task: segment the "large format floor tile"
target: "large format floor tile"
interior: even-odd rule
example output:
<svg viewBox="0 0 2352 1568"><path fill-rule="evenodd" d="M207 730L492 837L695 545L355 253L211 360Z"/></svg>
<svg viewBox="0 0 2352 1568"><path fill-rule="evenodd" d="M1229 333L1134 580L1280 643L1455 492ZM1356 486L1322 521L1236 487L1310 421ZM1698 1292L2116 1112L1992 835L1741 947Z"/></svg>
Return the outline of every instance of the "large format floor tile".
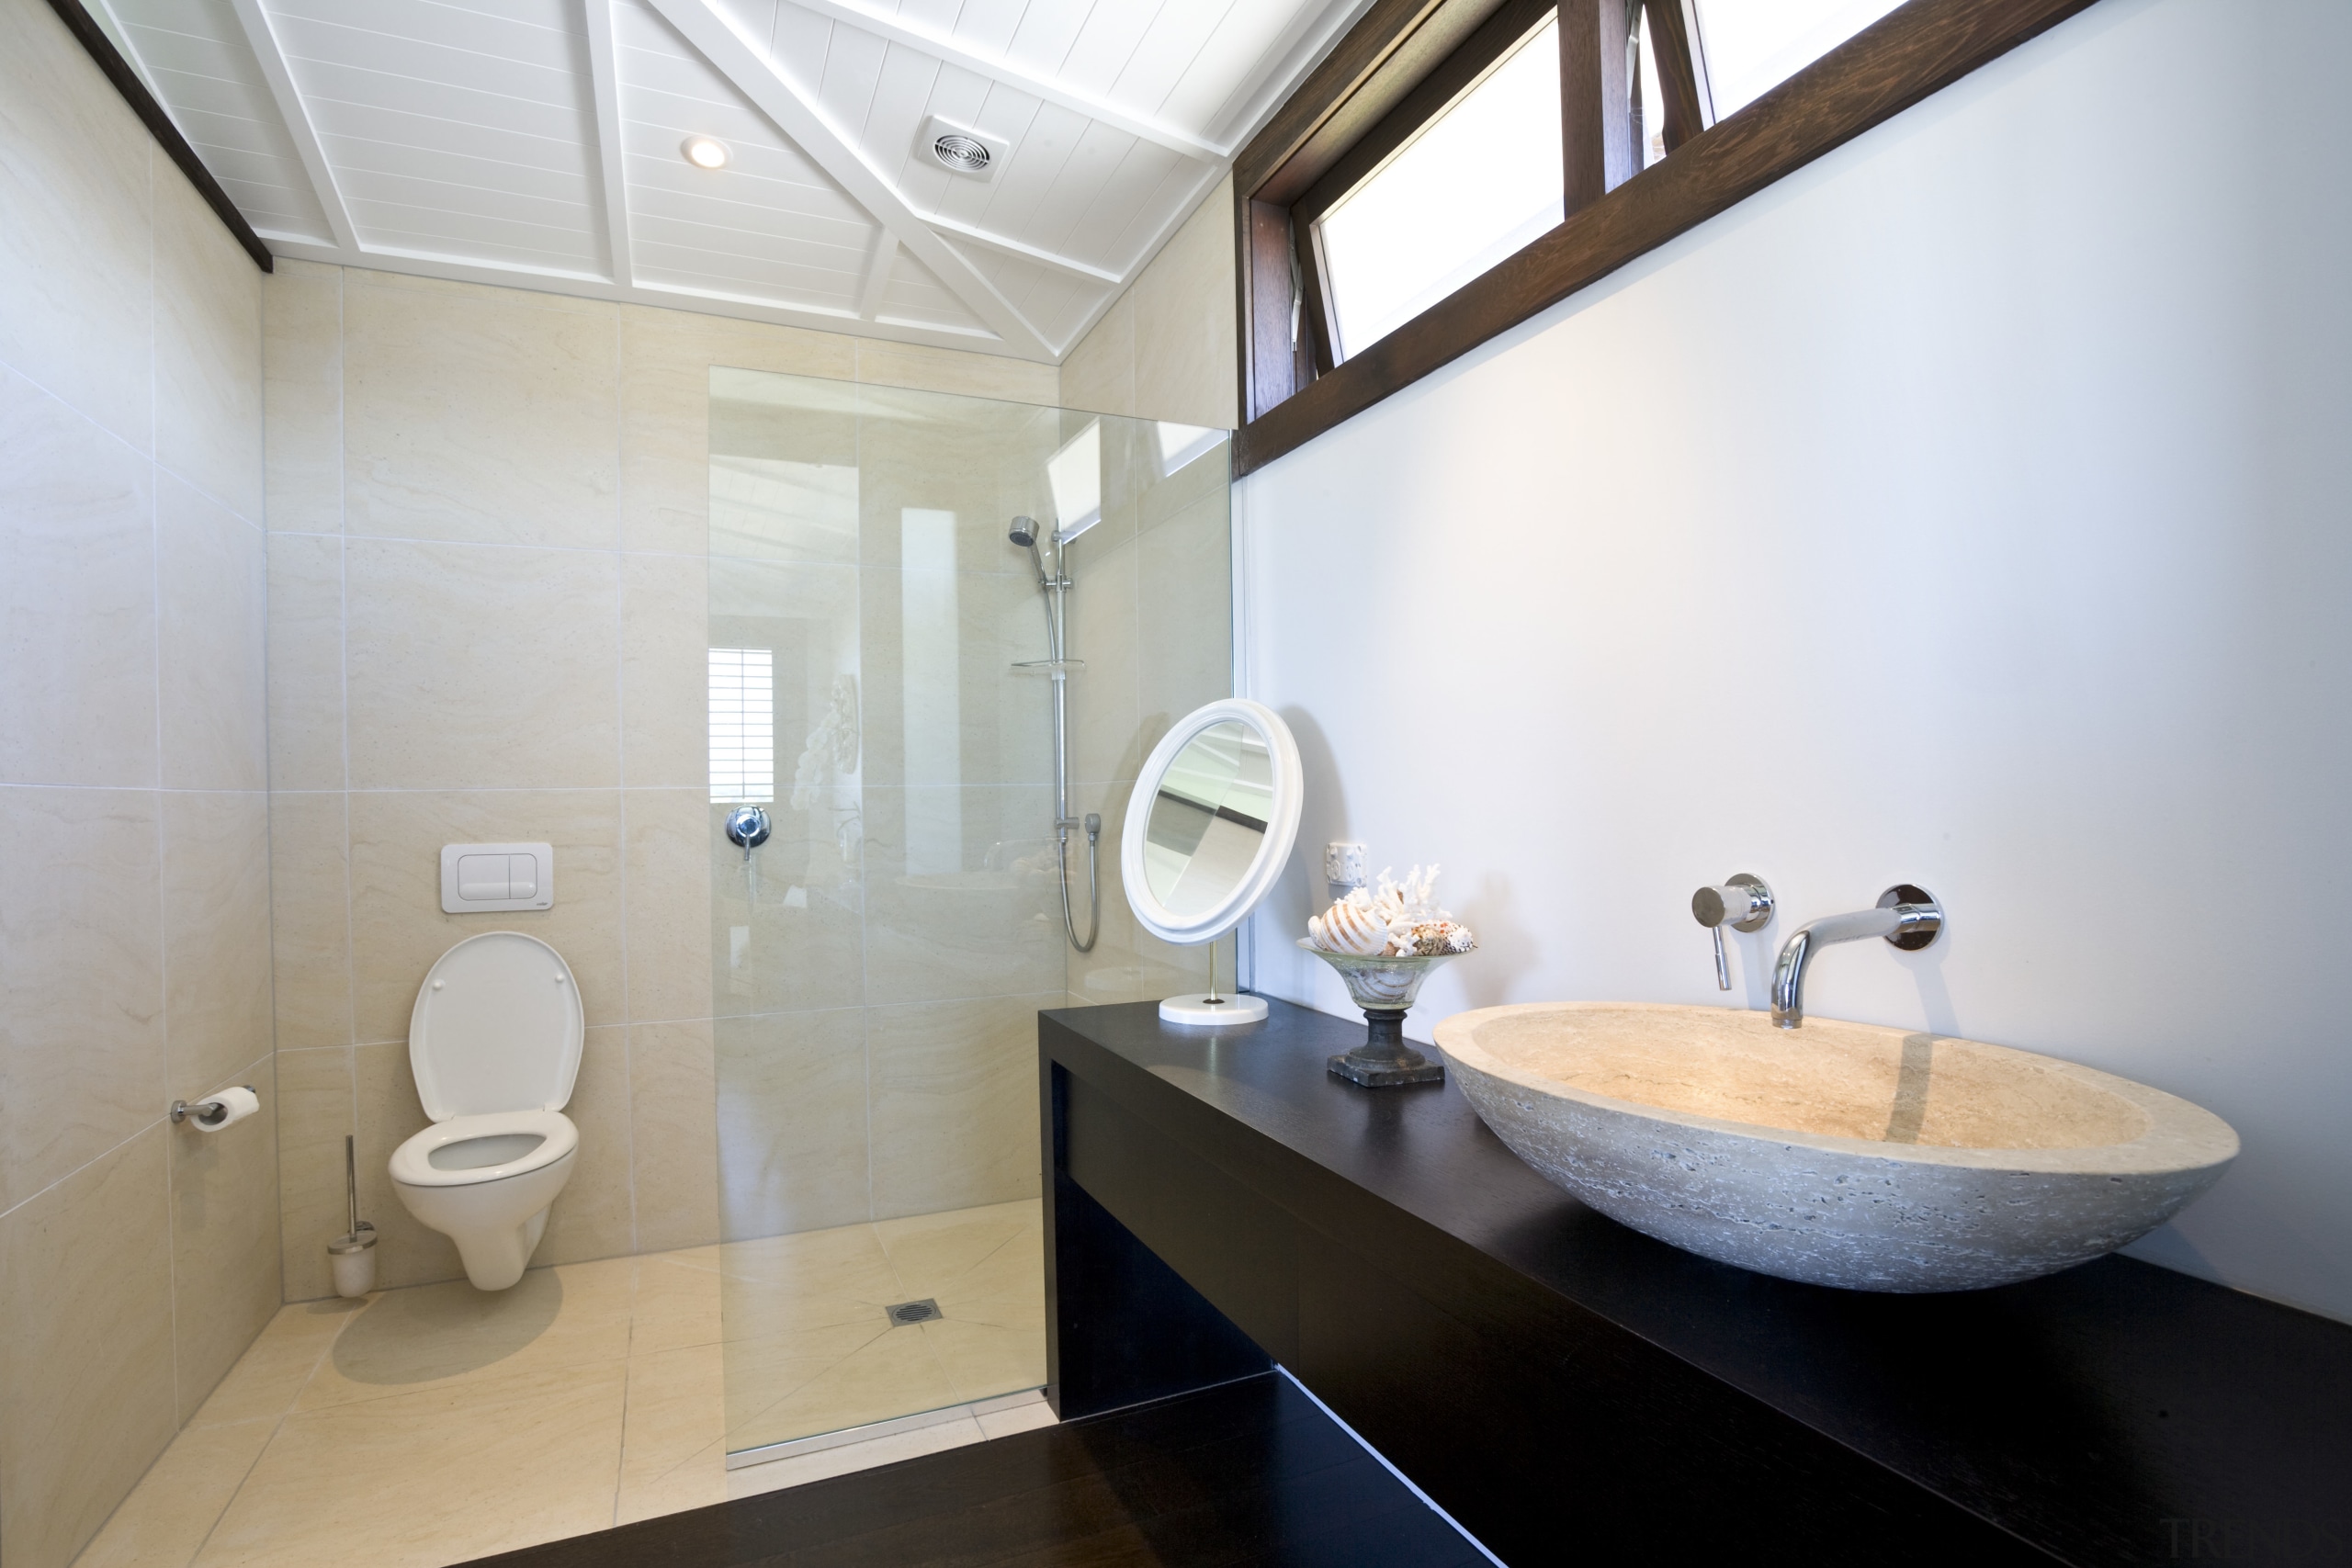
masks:
<svg viewBox="0 0 2352 1568"><path fill-rule="evenodd" d="M636 1258L622 1258L528 1270L522 1281L503 1292L485 1293L461 1280L386 1292L350 1323L311 1377L298 1403L304 1409L409 1394L431 1389L471 1386L484 1376L567 1370L621 1362L628 1356Z"/></svg>
<svg viewBox="0 0 2352 1568"><path fill-rule="evenodd" d="M459 1542L470 1556L602 1529L610 1524L621 1452L627 1368L617 1359L588 1366L509 1372L297 1413L285 1419L195 1560L201 1568L255 1568L363 1561L390 1568L438 1568Z"/></svg>
<svg viewBox="0 0 2352 1568"><path fill-rule="evenodd" d="M1043 1382L1042 1252L1038 1204L1029 1201L669 1253L534 1269L511 1291L487 1294L458 1281L383 1292L363 1302L315 1301L281 1308L78 1560L76 1568L262 1568L332 1562L341 1568L430 1568L997 1437L1052 1419L1043 1403L975 1415L960 1406ZM825 1435L934 1410L947 1413L931 1426L793 1451L790 1457L729 1472L729 1450ZM893 1328L885 1308L922 1298L939 1303L941 1321Z"/></svg>
<svg viewBox="0 0 2352 1568"><path fill-rule="evenodd" d="M1041 1386L1045 1374L1041 1211L1033 1200L723 1245L728 1447L735 1450L788 1442ZM935 1321L892 1327L886 1309L896 1303L933 1302L943 1315Z"/></svg>

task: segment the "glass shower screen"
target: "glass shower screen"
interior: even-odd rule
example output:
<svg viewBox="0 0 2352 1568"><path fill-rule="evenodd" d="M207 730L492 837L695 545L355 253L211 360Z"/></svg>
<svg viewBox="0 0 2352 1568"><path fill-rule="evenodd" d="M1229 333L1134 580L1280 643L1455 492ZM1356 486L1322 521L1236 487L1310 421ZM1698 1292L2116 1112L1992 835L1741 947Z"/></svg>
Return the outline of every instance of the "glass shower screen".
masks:
<svg viewBox="0 0 2352 1568"><path fill-rule="evenodd" d="M1134 931L1117 879L1116 832L1133 773L1172 717L1230 690L1230 511L1224 432L997 400L722 367L710 372L708 827L728 1448L736 1465L831 1444L864 1427L961 1417L973 1407L1034 1397L1045 1376L1035 1017L1040 1009L1155 996L1206 969L1204 953L1165 947ZM1083 955L1065 937L1056 825L1102 816L1102 940ZM1065 818L1058 814L1045 565L1067 588ZM1085 931L1086 846L1081 825L1066 846L1080 931ZM726 829L747 807L764 813L765 838L744 847ZM1033 519L1040 552L1012 543L1014 519Z"/></svg>

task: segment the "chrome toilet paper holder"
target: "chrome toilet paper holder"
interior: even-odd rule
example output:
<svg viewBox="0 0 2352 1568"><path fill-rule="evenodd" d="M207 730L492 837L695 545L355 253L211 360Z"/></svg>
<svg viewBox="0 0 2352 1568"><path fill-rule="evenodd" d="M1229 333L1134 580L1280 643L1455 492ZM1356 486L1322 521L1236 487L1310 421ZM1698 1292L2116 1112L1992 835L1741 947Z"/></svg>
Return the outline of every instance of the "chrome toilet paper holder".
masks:
<svg viewBox="0 0 2352 1568"><path fill-rule="evenodd" d="M192 1102L176 1099L170 1108L169 1120L175 1124L193 1117L201 1127L217 1127L226 1119L227 1107L220 1100L214 1099ZM250 1093L258 1093L252 1086L242 1086Z"/></svg>

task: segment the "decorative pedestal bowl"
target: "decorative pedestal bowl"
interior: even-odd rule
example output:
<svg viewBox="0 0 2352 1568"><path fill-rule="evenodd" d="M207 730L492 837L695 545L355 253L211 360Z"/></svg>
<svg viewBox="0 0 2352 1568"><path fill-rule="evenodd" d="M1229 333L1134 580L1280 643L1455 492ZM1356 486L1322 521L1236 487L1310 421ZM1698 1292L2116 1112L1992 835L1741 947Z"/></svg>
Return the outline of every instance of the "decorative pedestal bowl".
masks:
<svg viewBox="0 0 2352 1568"><path fill-rule="evenodd" d="M1300 938L1298 945L1330 964L1340 975L1353 1002L1364 1011L1368 1026L1366 1042L1352 1051L1329 1058L1328 1071L1349 1081L1369 1089L1443 1081L1444 1066L1406 1043L1401 1024L1427 976L1459 954L1367 956L1330 952Z"/></svg>

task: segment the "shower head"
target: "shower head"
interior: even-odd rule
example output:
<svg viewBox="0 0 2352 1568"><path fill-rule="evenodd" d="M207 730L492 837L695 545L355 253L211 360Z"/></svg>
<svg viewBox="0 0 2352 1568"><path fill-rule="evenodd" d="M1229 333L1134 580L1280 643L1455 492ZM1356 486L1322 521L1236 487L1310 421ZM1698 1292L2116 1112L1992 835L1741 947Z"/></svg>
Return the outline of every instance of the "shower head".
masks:
<svg viewBox="0 0 2352 1568"><path fill-rule="evenodd" d="M1030 551L1042 588L1049 583L1051 574L1047 572L1038 543L1039 528L1034 518L1020 514L1012 519L1008 535L1009 539L1015 547L1025 547Z"/></svg>

